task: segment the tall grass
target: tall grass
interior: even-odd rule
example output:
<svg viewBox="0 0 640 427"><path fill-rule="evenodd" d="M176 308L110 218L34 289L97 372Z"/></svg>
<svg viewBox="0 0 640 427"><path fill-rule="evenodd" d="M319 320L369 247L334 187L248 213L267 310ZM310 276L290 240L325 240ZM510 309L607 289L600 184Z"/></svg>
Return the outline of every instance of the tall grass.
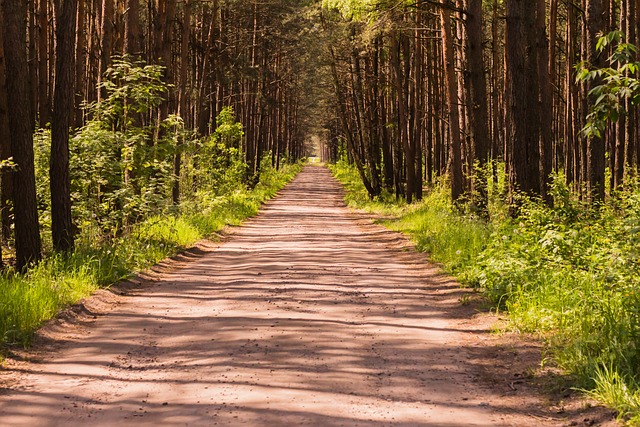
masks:
<svg viewBox="0 0 640 427"><path fill-rule="evenodd" d="M564 184L560 175L552 188L555 204L553 209L535 201L525 199L518 219L510 219L503 198L504 176L490 186L490 221L478 218L471 213L452 208L446 186L440 184L431 189L423 201L410 208L397 205L395 218L384 222L388 227L404 232L416 242L418 249L426 252L466 285L479 288L498 308L509 312L510 326L516 330L538 333L548 344L550 353L558 366L574 376L575 384L614 408L631 424L640 426L640 277L640 192L634 183L629 183L627 192L618 194L601 207L585 206ZM368 201L357 176L344 171L346 164L333 166L335 175L346 184L351 205L379 213L379 205ZM394 211L386 206L384 212Z"/></svg>
<svg viewBox="0 0 640 427"><path fill-rule="evenodd" d="M78 239L75 251L69 255L52 255L24 275L7 272L0 276L0 346L15 344L28 345L33 332L45 321L53 317L63 308L89 295L100 287L105 287L134 274L218 231L227 225L237 225L247 218L256 214L263 202L272 197L300 171L301 165L285 165L278 171L268 168L262 175L260 181L253 190L239 189L227 195L214 197L208 200L204 194L196 203L186 204L181 214L152 217L137 225L125 236L106 240L95 230L84 230Z"/></svg>
<svg viewBox="0 0 640 427"><path fill-rule="evenodd" d="M445 181L440 182L428 190L422 201L408 206L402 199L397 201L389 195L383 195L380 199L370 200L357 172L347 164L340 162L338 164L329 166L335 176L346 188L345 201L349 206L386 217L382 222L388 228L405 233L414 241L418 250L429 253L431 259L439 263L450 272L460 275L467 275L472 267L470 260L475 259L484 248L490 233L490 226L473 214L462 215L449 203L450 191Z"/></svg>

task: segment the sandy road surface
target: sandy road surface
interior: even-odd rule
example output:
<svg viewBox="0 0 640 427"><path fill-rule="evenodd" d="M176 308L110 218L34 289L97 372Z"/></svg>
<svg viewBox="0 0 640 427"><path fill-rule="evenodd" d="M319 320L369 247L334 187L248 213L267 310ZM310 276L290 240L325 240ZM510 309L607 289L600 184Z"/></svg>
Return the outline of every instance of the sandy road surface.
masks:
<svg viewBox="0 0 640 427"><path fill-rule="evenodd" d="M40 361L15 363L12 384L0 393L0 426L106 426L123 425L190 426L231 425L264 426L457 426L540 425L540 420L510 411L502 405L501 395L479 381L464 343L487 330L455 315L458 287L423 261L424 257L409 250L398 236L353 215L342 205L340 187L322 167L308 167L258 217L248 222L215 250L166 275L149 288L136 290L107 315L99 316L89 327L79 328Z"/></svg>

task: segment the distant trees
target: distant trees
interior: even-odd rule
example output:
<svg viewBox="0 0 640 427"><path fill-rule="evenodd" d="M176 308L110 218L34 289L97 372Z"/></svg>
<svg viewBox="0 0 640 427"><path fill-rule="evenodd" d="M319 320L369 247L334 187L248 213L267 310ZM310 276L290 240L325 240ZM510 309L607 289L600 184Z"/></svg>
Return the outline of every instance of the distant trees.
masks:
<svg viewBox="0 0 640 427"><path fill-rule="evenodd" d="M638 166L638 112L630 99L624 99L626 113L616 122L607 125L600 136L582 132L590 107L597 100L588 93L600 83L593 79L576 82L576 65L584 61L592 67L603 68L611 52L610 46L600 52L595 49L598 37L618 28L628 43L638 44L638 7L635 1L571 0L566 2L535 0L507 0L503 1L455 0L432 2L395 0L390 2L323 0L325 13L334 26L355 29L349 37L333 43L342 96L335 110L348 119L330 127L328 147L350 139L360 144L359 152L373 151L370 157L375 163L362 168L372 182L377 171L384 171L383 185L410 201L419 197L417 181L431 182L435 177L446 175L451 180L452 198L470 200L480 213L485 209L488 172L484 166L491 160L504 162L512 195L523 192L552 204L550 193L551 176L562 176L586 200L598 201L606 197L606 190L618 189ZM351 58L354 50L362 57L375 59L377 67L355 67ZM377 84L364 86L364 92L376 93L376 102L369 104L370 95L360 96L359 80ZM360 120L362 109L376 120ZM356 138L361 134L377 135L373 140ZM607 167L611 172L611 181L606 183ZM421 178L415 177L418 170L423 170Z"/></svg>

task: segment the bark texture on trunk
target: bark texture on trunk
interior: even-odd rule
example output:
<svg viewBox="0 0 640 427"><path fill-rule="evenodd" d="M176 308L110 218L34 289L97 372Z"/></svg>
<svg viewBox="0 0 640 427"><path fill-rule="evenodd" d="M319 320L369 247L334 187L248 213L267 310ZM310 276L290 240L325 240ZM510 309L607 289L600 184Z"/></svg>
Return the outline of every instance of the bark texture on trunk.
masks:
<svg viewBox="0 0 640 427"><path fill-rule="evenodd" d="M536 42L535 26L538 7L537 2L542 0L508 0L506 8L506 80L507 138L509 145L509 168L510 186L512 191L520 191L535 196L541 194L540 170L540 138L539 87L540 83Z"/></svg>
<svg viewBox="0 0 640 427"><path fill-rule="evenodd" d="M586 9L586 48L587 60L593 67L600 68L604 67L606 64L605 54L599 54L596 48L598 35L606 30L608 17L608 4L606 0L587 0ZM587 138L587 157L586 161L587 171L587 186L589 194L593 201L598 202L604 200L605 194L605 139L594 136ZM587 89L587 93L593 85L597 85L599 82L594 82Z"/></svg>
<svg viewBox="0 0 640 427"><path fill-rule="evenodd" d="M8 103L12 106L9 110L12 155L17 166L13 174L15 222L16 265L20 271L31 263L40 261L41 255L41 245L36 198L33 140L33 117L29 95L29 87L26 44L26 2L18 1L2 0L2 10L4 21L4 47L6 58Z"/></svg>
<svg viewBox="0 0 640 427"><path fill-rule="evenodd" d="M52 236L54 249L58 251L68 251L73 248L74 242L71 206L71 196L69 168L69 142L70 128L74 106L74 65L77 0L55 0L55 9L58 20L56 39L56 71L53 114L51 147L50 168L51 211L52 219Z"/></svg>
<svg viewBox="0 0 640 427"><path fill-rule="evenodd" d="M459 109L457 104L458 92L458 82L455 75L455 68L451 25L450 10L446 8L441 8L441 15L443 55L444 63L445 91L449 122L451 144L450 148L451 152L451 157L452 201L456 201L464 194L464 180L462 168L462 161L460 121Z"/></svg>

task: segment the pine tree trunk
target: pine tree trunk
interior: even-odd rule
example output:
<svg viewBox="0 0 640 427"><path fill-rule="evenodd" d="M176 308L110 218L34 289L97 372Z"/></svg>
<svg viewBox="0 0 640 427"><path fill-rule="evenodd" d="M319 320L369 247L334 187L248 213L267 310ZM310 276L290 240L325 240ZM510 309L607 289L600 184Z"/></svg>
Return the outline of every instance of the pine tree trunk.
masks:
<svg viewBox="0 0 640 427"><path fill-rule="evenodd" d="M536 196L541 195L540 182L540 147L539 140L540 130L538 97L540 92L540 83L536 42L537 35L531 30L536 23L537 2L543 0L508 0L506 10L507 17L506 28L506 89L507 123L507 140L509 144L509 171L511 192L520 191Z"/></svg>
<svg viewBox="0 0 640 427"><path fill-rule="evenodd" d="M587 188L592 201L596 202L604 200L605 192L605 139L594 136L587 138ZM594 68L601 68L606 65L605 56L598 53L596 49L598 34L606 29L607 9L607 4L606 0L587 0L586 15L586 46L587 60ZM587 94L592 86L599 84L594 81L587 89Z"/></svg>
<svg viewBox="0 0 640 427"><path fill-rule="evenodd" d="M73 248L74 242L71 207L71 197L69 167L69 130L72 120L74 96L74 63L77 0L53 0L58 23L56 38L56 71L52 131L50 165L50 184L53 246L56 251L68 251Z"/></svg>
<svg viewBox="0 0 640 427"><path fill-rule="evenodd" d="M3 38L3 14L0 12L0 161L5 161L11 158L11 137L9 125L8 108L8 104L6 88L6 73L4 49ZM1 221L0 225L1 231L0 238L0 242L5 243L9 240L12 226L12 214L11 210L12 188L13 183L10 169L6 168L0 171L0 215ZM2 265L2 255L0 250L0 265Z"/></svg>
<svg viewBox="0 0 640 427"><path fill-rule="evenodd" d="M637 136L637 109L633 108L628 98L625 102L625 110L630 113L626 116L623 138L618 138L615 170L613 175L615 178L615 187L622 186L625 172L625 165L633 165L633 156L631 155ZM638 32L636 17L637 10L640 6L635 1L625 0L626 7L624 19L626 26L626 40L631 43L636 43L636 39Z"/></svg>
<svg viewBox="0 0 640 427"><path fill-rule="evenodd" d="M124 53L135 56L139 55L141 48L140 23L140 0L125 0L125 14L124 41Z"/></svg>
<svg viewBox="0 0 640 427"><path fill-rule="evenodd" d="M467 74L469 81L471 109L471 124L475 151L475 159L482 170L489 160L489 122L487 88L483 50L483 21L482 0L469 0L467 24L469 70ZM486 213L487 205L487 198L486 177L481 175L475 179L474 185L478 195L477 203L480 210Z"/></svg>
<svg viewBox="0 0 640 427"><path fill-rule="evenodd" d="M549 71L550 63L549 41L547 37L546 20L546 1L540 0L537 4L535 31L537 35L537 42L536 47L537 55L539 86L539 103L538 108L540 119L540 147L539 149L541 158L540 169L540 192L544 200L550 205L552 201L548 192L549 181L552 170L553 136L552 132L553 128L553 108L552 101L554 80L553 82ZM552 38L556 35L552 33Z"/></svg>
<svg viewBox="0 0 640 427"><path fill-rule="evenodd" d="M342 125L347 141L347 148L355 163L360 176L368 193L371 198L374 196L375 192L369 180L366 175L363 162L356 149L354 139L349 125L345 103L344 95L340 85L336 62L335 53L332 47L329 47L331 58L330 66L337 100L339 109L339 114Z"/></svg>
<svg viewBox="0 0 640 427"><path fill-rule="evenodd" d="M416 0L414 16L415 26L414 34L413 76L411 85L413 94L411 129L414 163L414 174L415 178L414 195L416 200L422 200L423 196L423 174L422 147L423 143L422 136L422 131L423 91L424 83L422 77L424 74L423 68L424 62L424 52L423 43L422 26L420 5L418 0Z"/></svg>
<svg viewBox="0 0 640 427"><path fill-rule="evenodd" d="M114 0L102 0L101 18L100 27L100 52L98 68L98 86L102 81L103 74L107 69L111 59L113 42L112 43L113 31L113 22ZM102 90L98 88L97 96L100 101L102 97Z"/></svg>
<svg viewBox="0 0 640 427"><path fill-rule="evenodd" d="M75 97L75 118L74 127L80 127L83 123L83 109L80 107L85 98L85 68L86 48L85 21L85 1L78 1L77 9L76 28L75 78L75 88L76 92Z"/></svg>
<svg viewBox="0 0 640 427"><path fill-rule="evenodd" d="M412 203L415 192L415 154L410 137L410 127L408 105L408 76L402 65L400 55L404 40L400 40L405 37L397 32L392 36L391 51L391 63L393 70L393 82L396 93L398 120L398 124L400 139L400 144L404 152L405 174L406 186L405 191L405 195L407 203ZM409 58L404 58L404 61L409 61Z"/></svg>
<svg viewBox="0 0 640 427"><path fill-rule="evenodd" d="M182 27L181 56L180 67L179 98L179 113L186 122L187 118L187 112L189 103L187 83L188 73L189 44L191 23L191 5L190 0L185 0L184 7L184 14ZM180 184L181 162L181 141L179 137L176 148L176 152L174 156L173 169L172 201L174 205L178 205L180 201Z"/></svg>
<svg viewBox="0 0 640 427"><path fill-rule="evenodd" d="M445 85L446 100L448 111L449 124L451 144L451 188L453 201L457 202L464 192L464 184L461 146L462 146L459 111L457 104L458 84L455 74L455 69L452 33L451 27L450 12L448 8L443 7L440 14L441 20L443 53Z"/></svg>
<svg viewBox="0 0 640 427"><path fill-rule="evenodd" d="M50 75L49 70L49 62L48 31L49 26L48 5L48 0L40 0L38 7L38 98L39 113L38 116L39 126L44 127L50 120L50 103L48 79Z"/></svg>
<svg viewBox="0 0 640 427"><path fill-rule="evenodd" d="M13 174L14 195L16 263L18 270L22 270L31 263L40 261L41 255L41 246L36 198L33 141L33 123L29 93L28 72L26 48L26 2L5 0L1 3L4 20L4 47L6 58L8 100L11 106L9 110L9 119L12 152L17 168Z"/></svg>

